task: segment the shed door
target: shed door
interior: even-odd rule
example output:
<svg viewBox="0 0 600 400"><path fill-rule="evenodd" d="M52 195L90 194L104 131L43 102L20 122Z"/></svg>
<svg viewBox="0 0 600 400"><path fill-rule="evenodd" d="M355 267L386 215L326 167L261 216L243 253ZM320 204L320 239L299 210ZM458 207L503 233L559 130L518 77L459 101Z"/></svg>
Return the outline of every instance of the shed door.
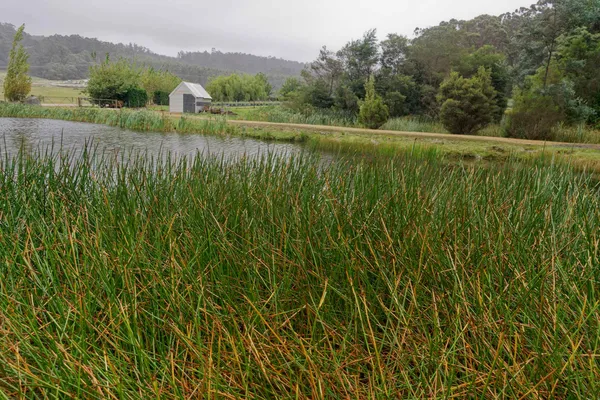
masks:
<svg viewBox="0 0 600 400"><path fill-rule="evenodd" d="M192 95L188 94L184 94L183 97L183 112L186 113L195 113L195 97Z"/></svg>

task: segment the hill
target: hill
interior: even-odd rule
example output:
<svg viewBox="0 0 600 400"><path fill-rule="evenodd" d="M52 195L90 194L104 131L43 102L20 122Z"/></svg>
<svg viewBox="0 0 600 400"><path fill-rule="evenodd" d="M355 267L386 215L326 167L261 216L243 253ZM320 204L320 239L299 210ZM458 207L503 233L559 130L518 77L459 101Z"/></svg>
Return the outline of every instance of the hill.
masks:
<svg viewBox="0 0 600 400"><path fill-rule="evenodd" d="M26 34L23 43L30 55L31 73L37 77L54 80L65 80L82 79L87 77L89 66L101 60L109 54L111 58L126 57L141 65L167 69L184 79L206 84L210 77L238 72L254 74L260 72L265 73L274 87L278 88L288 76L299 75L305 64L271 57L264 57L241 53L224 53L214 50L210 52L180 52L176 58L157 54L145 47L134 44L117 44L77 35L63 36L65 35L37 36ZM9 53L16 27L7 23L0 23L0 69L7 65Z"/></svg>

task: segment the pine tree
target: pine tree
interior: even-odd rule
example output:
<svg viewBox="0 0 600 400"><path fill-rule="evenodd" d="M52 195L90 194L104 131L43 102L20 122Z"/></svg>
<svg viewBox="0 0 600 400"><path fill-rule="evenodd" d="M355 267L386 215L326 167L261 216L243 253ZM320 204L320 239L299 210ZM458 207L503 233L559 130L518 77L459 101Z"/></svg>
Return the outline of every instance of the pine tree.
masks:
<svg viewBox="0 0 600 400"><path fill-rule="evenodd" d="M24 23L17 31L14 37L12 48L10 52L8 68L4 83L4 96L9 101L22 101L30 94L32 81L28 74L29 70L28 57L29 57L21 43L25 26Z"/></svg>
<svg viewBox="0 0 600 400"><path fill-rule="evenodd" d="M469 79L463 77L455 72L451 73L450 77L441 84L438 100L441 104L440 118L444 126L450 133L459 134L474 134L489 124L497 112L497 106L495 101L496 93L492 85L490 71L481 66L476 75Z"/></svg>
<svg viewBox="0 0 600 400"><path fill-rule="evenodd" d="M366 127L372 129L376 129L382 126L387 120L389 116L389 110L380 96L376 94L375 89L374 77L371 75L365 86L366 95L365 100L360 103L359 122Z"/></svg>

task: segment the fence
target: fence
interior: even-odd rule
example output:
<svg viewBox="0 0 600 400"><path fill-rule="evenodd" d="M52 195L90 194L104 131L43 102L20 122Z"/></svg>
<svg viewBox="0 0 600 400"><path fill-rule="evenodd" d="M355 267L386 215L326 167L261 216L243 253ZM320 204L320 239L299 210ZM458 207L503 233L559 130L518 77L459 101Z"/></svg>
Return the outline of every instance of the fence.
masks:
<svg viewBox="0 0 600 400"><path fill-rule="evenodd" d="M105 108L116 108L129 107L132 106L121 101L108 99L93 99L85 97L69 97L47 96L37 96L41 104L46 106L79 107L91 107L95 106ZM209 105L213 108L221 108L225 109L240 107L260 107L280 105L281 101L254 101L250 102L213 102Z"/></svg>
<svg viewBox="0 0 600 400"><path fill-rule="evenodd" d="M47 106L77 107L88 107L117 108L122 108L125 104L121 101L110 99L93 99L85 97L68 97L46 96L39 96L38 98L41 104Z"/></svg>

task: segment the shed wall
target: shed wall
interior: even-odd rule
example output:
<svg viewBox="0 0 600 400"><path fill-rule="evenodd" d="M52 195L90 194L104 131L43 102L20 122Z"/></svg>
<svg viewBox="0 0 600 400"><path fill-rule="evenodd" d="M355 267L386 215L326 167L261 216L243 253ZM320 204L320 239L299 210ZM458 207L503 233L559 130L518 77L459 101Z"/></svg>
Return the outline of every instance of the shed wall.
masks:
<svg viewBox="0 0 600 400"><path fill-rule="evenodd" d="M180 85L174 92L170 94L169 99L169 111L176 113L183 113L183 94L192 94L185 85Z"/></svg>

